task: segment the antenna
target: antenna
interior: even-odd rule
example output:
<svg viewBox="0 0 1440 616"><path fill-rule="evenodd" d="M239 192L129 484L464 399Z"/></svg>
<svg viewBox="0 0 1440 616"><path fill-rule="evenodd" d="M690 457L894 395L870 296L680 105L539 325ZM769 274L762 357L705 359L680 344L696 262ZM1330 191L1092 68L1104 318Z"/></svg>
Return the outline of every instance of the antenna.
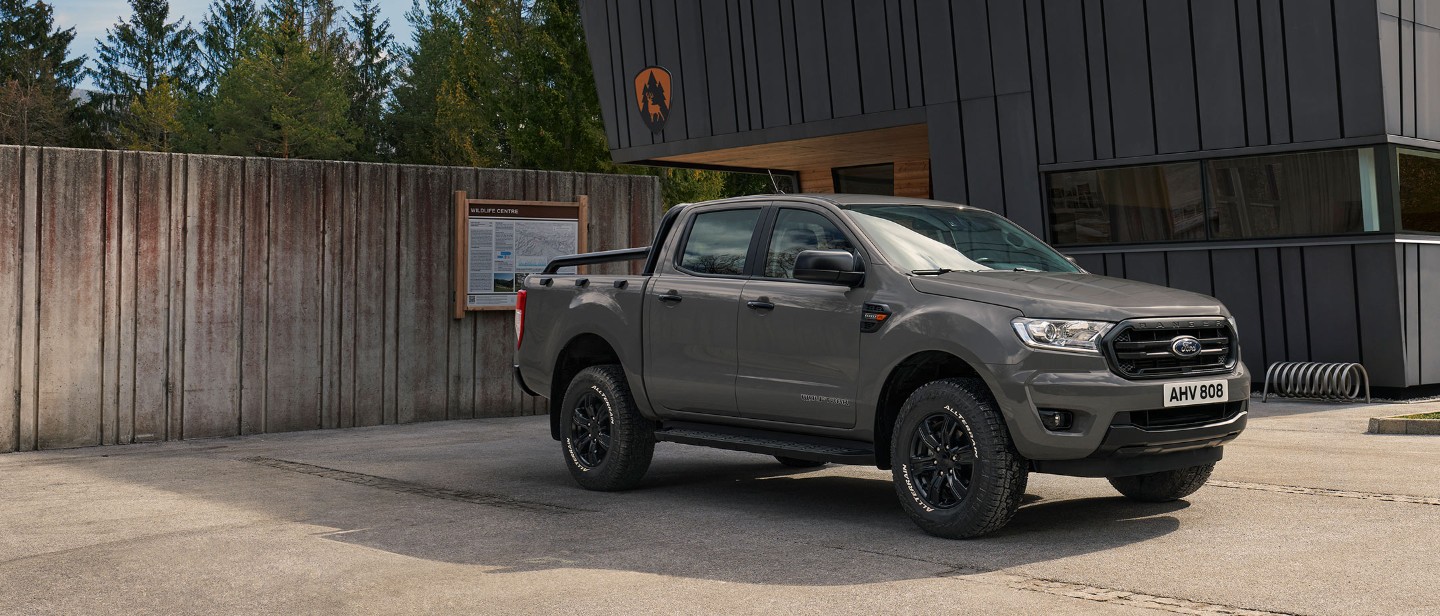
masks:
<svg viewBox="0 0 1440 616"><path fill-rule="evenodd" d="M770 180L775 194L786 194L778 185L778 183L774 175L772 170L768 169L766 171L768 175Z"/></svg>

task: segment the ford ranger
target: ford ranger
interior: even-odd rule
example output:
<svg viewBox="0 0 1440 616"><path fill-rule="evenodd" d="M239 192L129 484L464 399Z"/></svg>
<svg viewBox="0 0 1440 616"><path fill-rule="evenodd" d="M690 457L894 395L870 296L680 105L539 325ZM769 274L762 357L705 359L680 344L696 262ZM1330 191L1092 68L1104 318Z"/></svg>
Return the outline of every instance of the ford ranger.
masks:
<svg viewBox="0 0 1440 616"><path fill-rule="evenodd" d="M1246 422L1251 377L1240 359L1235 322L1225 307L1210 296L1091 274L1022 228L986 210L943 202L862 195L766 195L676 206L663 216L653 246L563 257L525 279L517 297L517 380L527 393L548 398L551 432L575 481L588 490L625 490L641 483L658 440L771 455L791 468L858 463L890 470L898 498L913 521L926 532L948 538L976 537L1004 526L1017 511L1031 472L1105 478L1123 495L1140 501L1169 501L1188 496L1205 484L1226 443L1239 436ZM624 260L645 261L639 275L561 274L561 270Z"/></svg>

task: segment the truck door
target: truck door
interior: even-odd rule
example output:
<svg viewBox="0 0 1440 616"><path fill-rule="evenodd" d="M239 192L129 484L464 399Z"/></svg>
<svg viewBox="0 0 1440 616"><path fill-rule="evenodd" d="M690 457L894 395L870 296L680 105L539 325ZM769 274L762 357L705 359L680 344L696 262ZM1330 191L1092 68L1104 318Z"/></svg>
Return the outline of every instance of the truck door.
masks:
<svg viewBox="0 0 1440 616"><path fill-rule="evenodd" d="M676 412L707 415L736 416L735 383L737 365L736 330L740 296L751 256L759 249L752 246L764 210L758 204L747 207L729 207L696 210L684 228L675 230L681 237L669 257L658 263L643 313L646 325L645 385L651 401L674 416Z"/></svg>
<svg viewBox="0 0 1440 616"><path fill-rule="evenodd" d="M834 221L818 210L780 207L758 253L761 259L755 275L742 290L739 319L739 367L736 388L737 405L742 417L829 427L853 427L856 420L855 402L858 378L863 297L871 295L861 288L796 281L792 278L796 254L804 250L855 250L855 245Z"/></svg>

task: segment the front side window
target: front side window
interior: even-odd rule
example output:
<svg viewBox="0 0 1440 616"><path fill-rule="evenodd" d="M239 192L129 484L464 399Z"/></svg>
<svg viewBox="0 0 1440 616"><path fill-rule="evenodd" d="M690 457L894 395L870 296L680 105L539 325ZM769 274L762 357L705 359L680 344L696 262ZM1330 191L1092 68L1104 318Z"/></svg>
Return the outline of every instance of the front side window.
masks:
<svg viewBox="0 0 1440 616"><path fill-rule="evenodd" d="M680 267L693 273L723 275L743 275L749 247L761 212L758 208L743 209L714 211L697 214L692 223L681 258Z"/></svg>
<svg viewBox="0 0 1440 616"><path fill-rule="evenodd" d="M842 250L854 253L853 246L840 230L824 216L812 211L786 208L779 211L768 245L764 275L768 278L793 278L796 256L806 250Z"/></svg>
<svg viewBox="0 0 1440 616"><path fill-rule="evenodd" d="M983 210L947 205L886 204L846 206L846 213L894 266L914 273L942 273L946 271L1028 271L1076 273L1079 269L1050 247L1005 218Z"/></svg>

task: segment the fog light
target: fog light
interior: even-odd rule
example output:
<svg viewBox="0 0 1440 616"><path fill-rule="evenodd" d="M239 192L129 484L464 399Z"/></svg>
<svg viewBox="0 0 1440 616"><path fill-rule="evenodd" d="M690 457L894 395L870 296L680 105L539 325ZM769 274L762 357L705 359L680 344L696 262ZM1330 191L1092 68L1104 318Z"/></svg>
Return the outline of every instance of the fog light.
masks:
<svg viewBox="0 0 1440 616"><path fill-rule="evenodd" d="M1042 423L1047 430L1056 431L1062 431L1069 430L1073 425L1073 414L1069 411L1059 410L1041 409L1039 413Z"/></svg>

